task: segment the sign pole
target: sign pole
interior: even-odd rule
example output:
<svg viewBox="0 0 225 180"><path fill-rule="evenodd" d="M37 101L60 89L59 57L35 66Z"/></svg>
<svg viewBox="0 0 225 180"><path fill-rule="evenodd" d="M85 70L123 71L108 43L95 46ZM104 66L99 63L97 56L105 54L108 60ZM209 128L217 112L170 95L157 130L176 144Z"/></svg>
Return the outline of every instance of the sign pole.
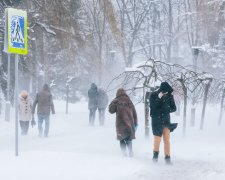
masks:
<svg viewBox="0 0 225 180"><path fill-rule="evenodd" d="M19 59L18 61L19 57L18 54L15 54L15 94L14 98L15 104L15 155L18 156L18 63Z"/></svg>
<svg viewBox="0 0 225 180"><path fill-rule="evenodd" d="M5 23L4 48L5 52L15 54L15 89L14 94L15 114L15 155L17 156L19 155L18 150L18 72L19 54L22 55L27 55L28 53L28 45L27 20L27 13L26 11L10 8L6 8L5 11L5 16L6 18ZM8 69L8 73L10 73L10 69L8 65L9 71ZM8 86L8 91L9 89L9 84Z"/></svg>
<svg viewBox="0 0 225 180"><path fill-rule="evenodd" d="M7 53L8 59L8 70L7 74L8 72L7 78L8 76L7 81L7 97L6 102L5 117L5 121L10 121L10 55L11 54Z"/></svg>

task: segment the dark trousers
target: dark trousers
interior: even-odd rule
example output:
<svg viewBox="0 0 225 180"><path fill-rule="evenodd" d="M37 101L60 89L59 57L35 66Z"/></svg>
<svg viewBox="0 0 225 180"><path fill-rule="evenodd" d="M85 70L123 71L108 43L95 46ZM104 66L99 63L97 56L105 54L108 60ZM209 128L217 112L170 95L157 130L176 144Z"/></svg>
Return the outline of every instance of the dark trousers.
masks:
<svg viewBox="0 0 225 180"><path fill-rule="evenodd" d="M90 109L89 114L89 125L91 126L95 125L94 124L95 119L96 109Z"/></svg>
<svg viewBox="0 0 225 180"><path fill-rule="evenodd" d="M132 157L133 157L132 141L130 138L131 137L128 137L122 140L120 140L120 147L124 156L127 156L127 151L128 149L129 156Z"/></svg>
<svg viewBox="0 0 225 180"><path fill-rule="evenodd" d="M105 109L98 109L99 113L99 120L100 126L103 126L104 125L105 117Z"/></svg>
<svg viewBox="0 0 225 180"><path fill-rule="evenodd" d="M22 121L20 120L21 134L23 135L27 135L29 127L29 121Z"/></svg>
<svg viewBox="0 0 225 180"><path fill-rule="evenodd" d="M44 136L47 137L49 132L50 119L50 115L46 115L38 114L38 124L39 136L41 137L43 132L43 128L42 125L44 121L45 123Z"/></svg>

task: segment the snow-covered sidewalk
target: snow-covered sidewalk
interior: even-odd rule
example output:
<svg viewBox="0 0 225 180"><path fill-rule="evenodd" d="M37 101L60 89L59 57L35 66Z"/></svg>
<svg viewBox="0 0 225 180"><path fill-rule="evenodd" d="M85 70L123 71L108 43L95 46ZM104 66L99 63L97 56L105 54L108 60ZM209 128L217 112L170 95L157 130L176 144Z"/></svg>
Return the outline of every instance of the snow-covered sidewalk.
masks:
<svg viewBox="0 0 225 180"><path fill-rule="evenodd" d="M182 122L181 117L172 116L173 121L179 122L179 127L171 136L173 166L166 166L163 159L163 145L161 149L160 159L158 164L153 164L151 160L152 154L152 135L149 140L145 140L144 135L144 127L143 108L141 104L138 108L139 124L137 135L137 140L134 141L134 148L135 158L129 158L122 157L119 147L119 143L116 139L115 128L115 115L106 114L106 123L104 127L98 127L98 115L96 118L96 127L88 127L88 112L86 103L80 103L69 106L69 114L65 115L65 102L55 102L56 110L56 115L51 116L51 121L49 138L38 138L37 133L37 127L29 129L29 133L27 137L19 136L19 157L14 157L14 121L8 122L3 121L3 115L1 115L0 128L0 179L3 180L99 180L165 180L225 180L225 143L224 139L225 135L225 126L217 127L215 115L218 112L211 106L207 112L205 130L200 132L198 126L194 128L188 128L186 137L182 138Z"/></svg>

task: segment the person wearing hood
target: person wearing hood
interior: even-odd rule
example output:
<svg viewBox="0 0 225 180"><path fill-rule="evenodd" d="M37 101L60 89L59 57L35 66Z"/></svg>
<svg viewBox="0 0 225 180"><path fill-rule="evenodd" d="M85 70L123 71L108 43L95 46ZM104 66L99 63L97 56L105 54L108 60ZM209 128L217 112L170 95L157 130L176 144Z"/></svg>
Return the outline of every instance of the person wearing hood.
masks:
<svg viewBox="0 0 225 180"><path fill-rule="evenodd" d="M120 146L123 154L125 156L127 156L127 151L128 149L129 156L132 157L133 155L132 144L132 140L135 139L135 132L137 128L138 124L136 111L134 106L128 95L126 94L125 90L121 88L117 90L116 98L110 103L109 107L109 111L111 114L116 113L116 126L117 138L120 142Z"/></svg>
<svg viewBox="0 0 225 180"><path fill-rule="evenodd" d="M23 92L22 90L19 96L19 103L18 107L19 113L19 119L21 130L21 135L27 135L29 127L29 124L32 118L32 100L30 96L29 96L27 91L23 90Z"/></svg>
<svg viewBox="0 0 225 180"><path fill-rule="evenodd" d="M52 112L52 114L55 114L55 112L52 95L50 91L50 89L48 85L46 84L44 84L43 89L39 92L37 94L33 104L33 107L32 112L34 116L36 105L37 105L38 126L39 136L40 137L42 137L43 133L43 129L42 125L44 121L45 122L44 137L48 137L50 122L50 109Z"/></svg>
<svg viewBox="0 0 225 180"><path fill-rule="evenodd" d="M96 111L97 109L97 105L98 101L97 103L98 93L98 89L95 83L93 83L92 82L91 87L88 91L88 95L89 101L88 101L89 117L89 125L92 126L94 125Z"/></svg>
<svg viewBox="0 0 225 180"><path fill-rule="evenodd" d="M98 91L97 105L99 113L99 118L100 126L103 126L104 125L105 117L105 109L107 108L108 102L108 96L105 91L101 88L99 88Z"/></svg>
<svg viewBox="0 0 225 180"><path fill-rule="evenodd" d="M162 82L160 86L159 90L155 91L156 92L151 93L150 100L150 114L152 121L152 130L154 137L153 162L157 162L158 160L159 150L160 146L161 138L163 135L164 146L165 162L169 164L171 163L170 152L170 132L171 132L177 127L177 123L171 123L170 120L170 113L174 112L176 111L176 107L172 93L173 91L172 87L166 82Z"/></svg>

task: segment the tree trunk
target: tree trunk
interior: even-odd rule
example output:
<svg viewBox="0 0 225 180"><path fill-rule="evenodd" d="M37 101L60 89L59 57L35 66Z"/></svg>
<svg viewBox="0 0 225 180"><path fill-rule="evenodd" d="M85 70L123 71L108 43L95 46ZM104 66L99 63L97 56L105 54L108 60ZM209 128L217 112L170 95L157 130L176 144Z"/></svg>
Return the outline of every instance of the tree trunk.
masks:
<svg viewBox="0 0 225 180"><path fill-rule="evenodd" d="M184 95L184 100L183 115L183 130L182 131L184 137L186 133L186 120L187 106L187 89L184 83L184 81L182 78L179 80L182 86L182 88Z"/></svg>
<svg viewBox="0 0 225 180"><path fill-rule="evenodd" d="M144 106L145 110L145 137L148 138L149 138L149 128L150 130L149 125L149 121L150 117L149 112L149 100L151 93L150 92L146 92L145 95L144 104L145 108Z"/></svg>
<svg viewBox="0 0 225 180"><path fill-rule="evenodd" d="M209 84L206 84L204 93L203 106L201 120L200 129L203 130L204 122L205 112L206 106L208 95L209 90L212 80L212 79L207 83Z"/></svg>

